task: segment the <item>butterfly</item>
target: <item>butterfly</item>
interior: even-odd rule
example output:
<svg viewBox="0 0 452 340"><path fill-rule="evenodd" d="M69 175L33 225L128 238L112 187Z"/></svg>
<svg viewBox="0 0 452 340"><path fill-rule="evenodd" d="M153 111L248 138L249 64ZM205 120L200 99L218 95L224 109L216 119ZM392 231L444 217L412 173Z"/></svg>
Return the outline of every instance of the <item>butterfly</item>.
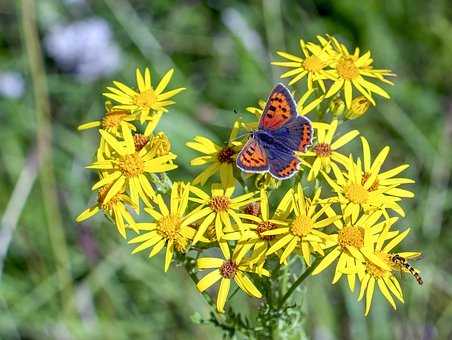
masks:
<svg viewBox="0 0 452 340"><path fill-rule="evenodd" d="M259 121L258 129L252 132L250 137L238 155L236 160L236 164L242 171L252 173L262 173L269 172L274 177L279 180L290 178L298 171L300 162L294 155L294 151L306 152L307 147L311 145L313 133L312 124L308 118L298 115L295 101L288 89L282 84L277 84L272 91L268 99L262 115Z"/></svg>

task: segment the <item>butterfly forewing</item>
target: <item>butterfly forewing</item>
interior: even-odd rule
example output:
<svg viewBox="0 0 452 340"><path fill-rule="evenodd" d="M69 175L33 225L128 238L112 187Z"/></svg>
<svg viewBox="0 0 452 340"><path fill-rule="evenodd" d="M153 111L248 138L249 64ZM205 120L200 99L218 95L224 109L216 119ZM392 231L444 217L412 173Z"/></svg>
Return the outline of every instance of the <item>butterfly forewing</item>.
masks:
<svg viewBox="0 0 452 340"><path fill-rule="evenodd" d="M268 99L262 115L259 122L259 129L275 130L280 128L292 120L297 116L296 106L293 97L285 86L279 83L272 91Z"/></svg>

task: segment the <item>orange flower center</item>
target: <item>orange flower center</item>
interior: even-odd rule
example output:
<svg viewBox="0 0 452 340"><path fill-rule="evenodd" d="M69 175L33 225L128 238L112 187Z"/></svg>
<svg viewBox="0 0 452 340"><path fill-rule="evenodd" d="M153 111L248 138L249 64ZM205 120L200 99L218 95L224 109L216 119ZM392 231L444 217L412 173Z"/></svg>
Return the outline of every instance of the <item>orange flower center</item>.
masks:
<svg viewBox="0 0 452 340"><path fill-rule="evenodd" d="M238 269L238 267L236 263L231 260L225 260L219 270L222 277L228 279L233 279Z"/></svg>
<svg viewBox="0 0 452 340"><path fill-rule="evenodd" d="M225 211L229 208L230 204L231 203L229 198L225 196L213 196L210 201L209 204L210 208L215 211L218 212Z"/></svg>
<svg viewBox="0 0 452 340"><path fill-rule="evenodd" d="M310 217L303 215L301 215L296 217L291 226L291 232L296 236L302 237L307 235L312 230L314 223Z"/></svg>
<svg viewBox="0 0 452 340"><path fill-rule="evenodd" d="M164 216L157 222L157 232L164 238L170 241L174 242L175 249L179 252L185 252L187 248L188 244L188 240L179 233L181 225L181 220L178 216L172 215Z"/></svg>
<svg viewBox="0 0 452 340"><path fill-rule="evenodd" d="M359 227L351 226L345 226L339 231L338 238L338 244L342 247L340 248L346 249L347 246L352 246L359 249L360 248L364 245L364 236L365 232L363 228Z"/></svg>
<svg viewBox="0 0 452 340"><path fill-rule="evenodd" d="M308 57L303 61L303 66L307 72L317 72L323 69L326 65L321 59L314 55L312 55Z"/></svg>
<svg viewBox="0 0 452 340"><path fill-rule="evenodd" d="M143 173L144 171L144 162L137 152L133 154L126 155L122 157L118 164L120 170L123 174L124 176L129 177L134 177L139 175Z"/></svg>
<svg viewBox="0 0 452 340"><path fill-rule="evenodd" d="M353 58L349 57L341 57L337 63L336 68L337 71L340 77L346 80L352 80L359 76L359 70L355 64Z"/></svg>
<svg viewBox="0 0 452 340"><path fill-rule="evenodd" d="M261 212L260 205L260 203L258 202L251 202L244 207L243 211L246 215L247 214L255 216L259 216Z"/></svg>
<svg viewBox="0 0 452 340"><path fill-rule="evenodd" d="M324 143L319 143L314 146L314 151L318 157L328 157L331 155L332 151L330 144Z"/></svg>
<svg viewBox="0 0 452 340"><path fill-rule="evenodd" d="M157 100L157 96L156 95L152 89L149 89L136 95L135 99L135 103L138 107L145 108L150 108L155 104Z"/></svg>
<svg viewBox="0 0 452 340"><path fill-rule="evenodd" d="M107 113L106 114L102 120L102 128L105 129L111 129L119 126L123 119L128 115L126 111L111 111Z"/></svg>
<svg viewBox="0 0 452 340"><path fill-rule="evenodd" d="M364 188L362 184L352 183L348 186L346 193L346 196L350 201L354 203L359 204L365 203L368 199L369 195L368 191Z"/></svg>
<svg viewBox="0 0 452 340"><path fill-rule="evenodd" d="M142 134L134 134L133 139L134 139L135 149L137 152L144 148L149 141L149 138L146 136Z"/></svg>
<svg viewBox="0 0 452 340"><path fill-rule="evenodd" d="M270 240L274 239L275 236L273 235L263 235L263 233L269 230L275 229L276 227L276 225L275 225L269 221L264 221L259 223L256 229L256 231L261 239L264 240L270 241Z"/></svg>
<svg viewBox="0 0 452 340"><path fill-rule="evenodd" d="M217 157L218 161L221 163L227 163L231 164L234 162L233 157L235 154L235 152L233 148L228 146L218 152Z"/></svg>

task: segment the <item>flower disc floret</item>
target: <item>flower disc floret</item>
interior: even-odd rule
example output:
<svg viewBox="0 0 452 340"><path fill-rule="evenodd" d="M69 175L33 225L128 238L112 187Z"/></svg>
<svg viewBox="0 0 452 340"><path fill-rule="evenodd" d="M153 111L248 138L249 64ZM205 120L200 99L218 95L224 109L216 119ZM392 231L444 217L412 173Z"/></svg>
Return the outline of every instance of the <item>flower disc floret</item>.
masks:
<svg viewBox="0 0 452 340"><path fill-rule="evenodd" d="M303 215L301 215L296 217L291 226L291 233L297 236L302 237L310 233L314 224L311 218L307 216Z"/></svg>
<svg viewBox="0 0 452 340"><path fill-rule="evenodd" d="M336 69L340 76L345 79L352 80L359 76L359 70L355 64L353 58L344 56L340 58L338 62L337 61Z"/></svg>
<svg viewBox="0 0 452 340"><path fill-rule="evenodd" d="M329 157L332 153L331 145L327 143L320 143L314 146L314 151L318 157Z"/></svg>
<svg viewBox="0 0 452 340"><path fill-rule="evenodd" d="M368 199L369 194L367 190L363 187L363 185L355 183L351 183L348 188L346 192L346 196L351 202L359 204L365 203Z"/></svg>
<svg viewBox="0 0 452 340"><path fill-rule="evenodd" d="M158 221L157 225L157 229L160 235L165 238L169 240L176 240L178 237L181 223L181 219L177 216L173 215L167 215L169 216L164 216Z"/></svg>
<svg viewBox="0 0 452 340"><path fill-rule="evenodd" d="M224 196L213 196L211 199L209 204L210 208L216 212L226 211L229 207L231 203L230 199L228 197Z"/></svg>
<svg viewBox="0 0 452 340"><path fill-rule="evenodd" d="M135 153L123 156L119 162L119 167L124 176L128 177L132 177L137 176L143 173L144 171L144 162L138 153Z"/></svg>
<svg viewBox="0 0 452 340"><path fill-rule="evenodd" d="M226 260L221 266L219 269L222 277L228 279L233 279L237 271L238 267L236 263L231 260Z"/></svg>
<svg viewBox="0 0 452 340"><path fill-rule="evenodd" d="M218 152L217 157L219 162L222 163L227 163L232 164L234 161L233 157L235 154L236 153L232 147L228 146Z"/></svg>
<svg viewBox="0 0 452 340"><path fill-rule="evenodd" d="M347 246L352 246L359 249L359 248L363 247L364 243L364 236L365 232L363 228L354 226L345 226L339 231L338 236L338 243L342 249L346 249Z"/></svg>

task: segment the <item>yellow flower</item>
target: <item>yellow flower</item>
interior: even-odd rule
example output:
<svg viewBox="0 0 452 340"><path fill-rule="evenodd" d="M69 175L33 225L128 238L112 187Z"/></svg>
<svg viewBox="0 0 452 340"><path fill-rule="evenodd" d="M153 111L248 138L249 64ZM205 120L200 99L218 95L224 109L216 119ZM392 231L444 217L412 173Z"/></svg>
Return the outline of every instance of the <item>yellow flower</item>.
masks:
<svg viewBox="0 0 452 340"><path fill-rule="evenodd" d="M108 110L105 115L102 119L82 124L78 126L78 130L80 131L93 128L97 128L99 127L108 132L116 136L120 133L120 129L124 124L128 128L132 130L136 130L135 126L130 123L130 121L136 120L136 116L132 114L125 110L114 110Z"/></svg>
<svg viewBox="0 0 452 340"><path fill-rule="evenodd" d="M153 247L149 257L156 256L166 245L165 268L165 273L169 268L175 251L181 253L185 253L188 248L190 239L192 240L196 232L187 222L187 217L185 213L187 208L190 188L189 184L177 182L172 185L170 204L169 209L160 194L156 199L158 210L148 206L144 210L151 216L154 221L149 223L136 223L134 227L139 230L146 230L147 232L136 237L128 242L132 244L141 243L133 250L133 254L144 250Z"/></svg>
<svg viewBox="0 0 452 340"><path fill-rule="evenodd" d="M383 164L390 150L389 145L382 149L372 162L370 147L366 138L361 137L363 152L363 177L362 182L367 182L369 179L370 185L367 189L370 192L379 190L384 200L384 207L393 210L403 217L406 215L402 207L397 203L402 198L411 198L415 196L412 192L398 187L403 184L411 184L416 182L412 179L396 177L397 175L408 168L409 164L404 164L384 172L380 172Z"/></svg>
<svg viewBox="0 0 452 340"><path fill-rule="evenodd" d="M341 204L342 211L345 218L351 217L352 221L356 221L360 211L369 211L379 209L384 209L384 207L392 204L393 199L387 196L381 194L387 190L384 186L374 190L369 190L374 184L375 174L369 177L365 177L362 168L361 161L355 163L350 155L348 162L344 164L345 168L344 174L335 163L331 163L331 167L335 176L335 181L323 171L323 176L333 190L338 196L330 201L335 200Z"/></svg>
<svg viewBox="0 0 452 340"><path fill-rule="evenodd" d="M200 220L203 220L198 229L192 244L196 244L204 234L209 226L214 222L215 228L215 232L217 240L225 255L227 251L227 243L223 238L224 233L223 229L232 230L231 218L239 227L242 231L244 229L242 223L239 213L239 209L245 206L249 203L256 200L254 192L245 194L232 198L235 189L234 186L228 187L225 189L218 183L212 185L210 196L200 189L192 185L190 189L196 197L189 198L200 205L195 213L191 215L190 223ZM242 217L247 217L243 213Z"/></svg>
<svg viewBox="0 0 452 340"><path fill-rule="evenodd" d="M376 284L380 291L393 308L396 309L396 305L393 296L395 296L400 302L404 303L403 293L399 282L393 272L408 271L413 274L420 284L422 284L422 280L419 275L418 271L409 265L406 260L420 255L420 253L414 252L391 253L391 250L399 244L409 233L409 228L402 233L391 231L385 229L380 235L377 242L372 245L371 249L373 257L379 258L379 261L385 264L384 268L377 264L366 259L361 264L358 268L358 275L361 285L358 302L366 295L365 315L367 316L371 306L374 291Z"/></svg>
<svg viewBox="0 0 452 340"><path fill-rule="evenodd" d="M232 240L239 241L242 251L246 253L251 249L253 250L250 260L250 266L255 264L262 269L265 262L267 251L274 242L275 235L264 235L265 232L288 224L286 219L290 212L289 208L292 203L292 190L289 190L282 199L275 211L272 218L270 218L270 210L267 191L263 188L260 192L260 198L259 202L254 202L250 203L243 209L246 215L241 219L250 223L243 223L245 226L245 231L235 228L230 232L225 231L224 240ZM256 212L256 204L258 204Z"/></svg>
<svg viewBox="0 0 452 340"><path fill-rule="evenodd" d="M307 165L311 168L308 175L308 180L311 181L317 177L318 173L322 170L329 174L331 167L331 163L336 162L343 165L348 163L348 158L337 151L339 149L354 139L359 134L359 130L352 130L343 135L333 142L334 136L336 132L338 124L338 120L334 119L330 124L313 122L313 127L317 130L316 134L317 138L314 145L312 146L311 150L304 153L296 153L305 165ZM305 160L305 157L314 157L310 164Z"/></svg>
<svg viewBox="0 0 452 340"><path fill-rule="evenodd" d="M389 98L389 94L379 86L365 79L365 77L375 78L381 81L392 85L393 83L384 77L395 75L389 70L385 69L375 69L371 66L373 62L370 51L360 56L360 52L357 47L351 55L345 45L338 42L334 37L330 37L337 54L336 59L330 64L334 68L336 80L326 93L326 98L330 97L337 93L339 90L343 89L347 108L351 108L353 87L354 87L375 106L375 102L372 96L372 92L385 98Z"/></svg>
<svg viewBox="0 0 452 340"><path fill-rule="evenodd" d="M389 269L388 265L373 253L373 248L377 238L384 228L388 228L398 220L398 218L385 219L381 222L382 212L378 211L371 214L363 214L355 221L350 220L349 218L336 220L335 225L338 230L334 233L329 235L328 246L333 247L330 251L321 261L311 274L317 275L338 259L334 276L332 283L336 283L345 273L347 277L350 289L353 291L355 286L355 279L359 264L367 260L376 265ZM330 207L326 211L329 216L336 216L336 212Z"/></svg>
<svg viewBox="0 0 452 340"><path fill-rule="evenodd" d="M292 69L282 74L281 78L293 77L287 85L292 85L307 76L307 82L308 90L312 90L314 81L318 83L323 92L325 92L325 88L324 79L335 79L334 71L326 69L332 60L331 55L327 52L332 48L328 45L322 46L312 43L306 44L301 38L300 43L300 49L304 55L298 56L277 50L277 54L289 61L277 62L272 62L273 65L291 68Z"/></svg>
<svg viewBox="0 0 452 340"><path fill-rule="evenodd" d="M104 199L104 203L108 203L118 192L128 188L132 202L136 210L139 211L139 198L141 198L146 205L151 205L147 198L154 199L155 193L145 174L160 173L172 170L178 167L172 162L177 156L170 153L167 156L157 157L147 145L138 151L136 149L135 142L130 129L124 129L124 140L120 141L106 131L100 130L100 134L115 152L111 154L109 158L98 160L87 167L88 168L107 171L109 174L93 185L93 190L103 187L107 185L111 186Z"/></svg>
<svg viewBox="0 0 452 340"><path fill-rule="evenodd" d="M138 113L141 121L143 122L148 119L150 115L167 111L166 107L174 103L173 101L169 100L172 97L185 89L186 88L179 88L165 92L164 91L172 77L174 70L170 69L163 77L155 89L151 83L151 76L148 68L145 69L144 78L138 67L136 70L136 82L137 80L138 92L118 81L113 82L116 87L106 87L110 92L103 93L103 95L121 104L115 106L116 109L129 110L134 113Z"/></svg>
<svg viewBox="0 0 452 340"><path fill-rule="evenodd" d="M135 221L127 209L125 204L132 205L131 199L123 192L118 192L107 202L105 202L105 197L110 188L109 186L104 186L98 190L98 196L96 204L86 209L76 218L76 222L80 223L90 218L102 210L104 213L113 218L120 234L125 238L126 236L126 225L136 231L134 227ZM101 179L103 176L101 173Z"/></svg>
<svg viewBox="0 0 452 340"><path fill-rule="evenodd" d="M315 193L312 199L305 197L300 183L295 191L291 188L292 196L292 203L288 208L293 211L295 216L288 227L280 227L263 233L264 236L277 235L278 239L270 248L267 252L267 255L274 253L280 249L285 248L280 257L280 263L286 263L287 258L294 250L298 250L303 257L308 267L311 262L311 253L316 252L323 255L323 251L322 247L328 236L319 229L329 226L337 219L337 216L331 216L321 219L328 205L326 203L321 208L320 201L321 188L319 188Z"/></svg>
<svg viewBox="0 0 452 340"><path fill-rule="evenodd" d="M211 269L215 269L206 275L198 282L197 287L200 292L204 291L220 280L216 303L217 310L220 312L224 312L224 308L230 288L232 279L242 291L249 295L260 299L263 296L246 274L248 272L256 272L256 270L249 266L247 262L243 257L244 253L236 249L231 257L229 249L226 243L226 246L222 248L222 251L224 258L199 258L197 261L197 268L200 270ZM264 270L260 272L269 277L269 272Z"/></svg>
<svg viewBox="0 0 452 340"><path fill-rule="evenodd" d="M196 136L193 141L187 142L186 146L199 152L205 155L192 159L190 163L193 166L197 166L209 164L209 166L200 173L193 181L193 185L204 185L210 177L219 172L221 182L225 188L234 185L234 180L233 171L235 167L236 154L240 151L241 143L235 140L240 127L239 121L236 121L231 131L228 143L223 146L218 145L206 137Z"/></svg>

